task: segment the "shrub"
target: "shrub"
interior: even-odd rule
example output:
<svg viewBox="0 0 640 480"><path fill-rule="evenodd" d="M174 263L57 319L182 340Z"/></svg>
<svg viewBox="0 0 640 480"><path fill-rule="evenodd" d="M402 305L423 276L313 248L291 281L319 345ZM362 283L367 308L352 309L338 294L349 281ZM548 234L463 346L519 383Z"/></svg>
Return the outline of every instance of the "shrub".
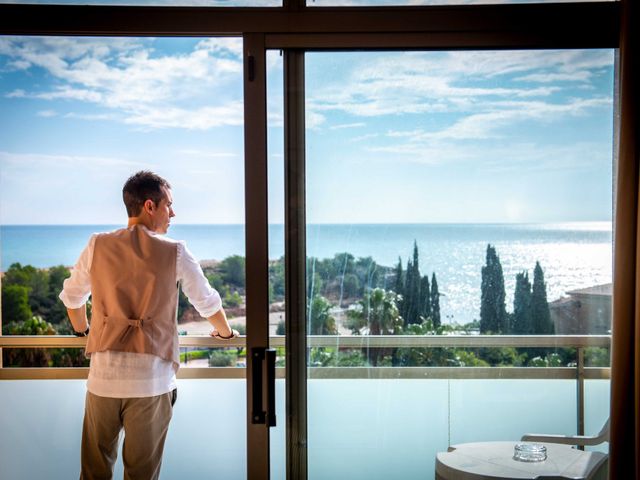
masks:
<svg viewBox="0 0 640 480"><path fill-rule="evenodd" d="M209 367L227 367L234 366L236 362L237 357L235 353L230 352L222 350L212 350L209 356Z"/></svg>

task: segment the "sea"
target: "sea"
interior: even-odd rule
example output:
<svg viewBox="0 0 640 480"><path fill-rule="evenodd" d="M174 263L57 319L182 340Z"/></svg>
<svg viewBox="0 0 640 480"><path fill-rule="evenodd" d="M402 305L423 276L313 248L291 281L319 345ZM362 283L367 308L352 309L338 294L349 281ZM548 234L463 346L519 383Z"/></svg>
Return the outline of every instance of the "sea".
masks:
<svg viewBox="0 0 640 480"><path fill-rule="evenodd" d="M507 310L512 312L516 273L527 271L531 280L536 262L540 263L544 272L549 302L565 296L573 290L612 282L612 222L571 222L538 224L313 224L307 226L307 256L324 259L346 251L357 257L371 257L378 265L395 266L400 259L405 266L413 251L414 241L418 246L421 275L436 273L439 288L443 322L464 324L479 318L481 274L488 243L495 247L503 268L507 298ZM92 233L108 231L122 227L117 225L0 225L1 270L6 271L13 262L43 268L58 265L72 266ZM168 236L186 241L189 249L199 260L221 260L231 255L245 255L244 225L186 225L176 224L171 226ZM275 260L284 255L284 225L269 225L269 257Z"/></svg>

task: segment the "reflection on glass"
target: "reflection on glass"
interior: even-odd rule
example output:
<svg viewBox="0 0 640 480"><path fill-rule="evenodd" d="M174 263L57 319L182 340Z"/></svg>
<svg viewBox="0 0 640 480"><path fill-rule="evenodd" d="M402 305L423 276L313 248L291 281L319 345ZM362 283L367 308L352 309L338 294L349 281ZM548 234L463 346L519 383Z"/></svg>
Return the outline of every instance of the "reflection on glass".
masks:
<svg viewBox="0 0 640 480"><path fill-rule="evenodd" d="M487 335L557 335L610 335L611 324L612 228L613 54L612 50L566 50L562 51L306 53L307 322L309 335L326 336L325 341L309 338L309 410L321 412L310 418L310 450L330 449L330 439L319 433L328 422L337 438L367 431L366 438L385 439L393 421L376 423L393 398L394 409L415 414L414 395L426 402L431 377L447 371L447 389L439 415L451 415L439 437L448 439L428 446L429 459L453 442L499 439L502 433L533 430L541 416L535 412L507 425L473 428L453 403L466 404L467 416L484 410L477 406L501 404L500 413L518 410L519 394L498 388L490 393L485 386L503 370L484 368L461 371L461 367L576 367L581 360L577 347L535 342L525 347L489 345ZM339 423L329 421L337 413L320 404L323 378L347 378L380 384L370 398L377 412ZM562 381L549 369L549 377L536 386L526 368L513 384L539 390L538 401L571 414L564 423L575 429L575 380ZM609 351L605 342L583 349L585 366L609 367ZM354 452L349 461L358 466L388 456L381 443ZM436 346L435 339L455 335L473 336L474 347ZM400 472L410 479L417 454L397 453ZM327 462L310 456L310 470L329 476ZM414 385L405 397L394 397L405 381ZM607 411L601 397L595 398L594 411ZM336 406L348 402L341 393L334 392ZM424 391L415 386L417 376L427 385ZM475 374L480 381L460 379ZM491 403L486 399L502 391ZM402 445L415 441L407 436Z"/></svg>
<svg viewBox="0 0 640 480"><path fill-rule="evenodd" d="M309 323L312 334L393 334L417 329L510 334L556 333L606 334L610 331L612 136L612 51L595 51L326 54L307 53L307 183Z"/></svg>
<svg viewBox="0 0 640 480"><path fill-rule="evenodd" d="M284 179L283 78L284 71L283 58L279 51L267 51L267 135L268 177L269 265L269 325L270 347L276 349L276 368L285 367L285 358L286 350L284 345L285 325L284 217L285 213L284 190ZM270 430L270 479L286 479L286 473L286 440L285 379L277 379L276 384L276 410L277 426Z"/></svg>
<svg viewBox="0 0 640 480"><path fill-rule="evenodd" d="M267 64L267 134L268 177L269 261L269 287L270 301L269 332L271 336L277 335L282 337L285 333L285 299L284 244L285 240L284 223L285 208L284 195L284 152L283 107L284 103L283 88L283 57L279 51L268 51L266 56ZM284 366L284 350L282 356L278 355L278 366Z"/></svg>
<svg viewBox="0 0 640 480"><path fill-rule="evenodd" d="M0 221L2 288L2 325L4 334L71 334L64 307L57 297L63 282L92 233L122 228L127 218L120 194L125 180L135 171L149 168L170 180L176 214L167 236L186 241L188 248L200 262L209 283L220 292L232 326L244 333L245 316L242 40L237 38L177 39L29 37L0 37L0 84L2 88L0 127ZM185 366L244 366L244 352L231 349L202 350L189 347L181 352ZM181 334L208 334L211 328L181 293L178 308L178 329ZM33 359L33 366L68 365L66 357ZM16 366L25 359L8 360L6 351L4 366ZM80 349L71 364L85 362Z"/></svg>

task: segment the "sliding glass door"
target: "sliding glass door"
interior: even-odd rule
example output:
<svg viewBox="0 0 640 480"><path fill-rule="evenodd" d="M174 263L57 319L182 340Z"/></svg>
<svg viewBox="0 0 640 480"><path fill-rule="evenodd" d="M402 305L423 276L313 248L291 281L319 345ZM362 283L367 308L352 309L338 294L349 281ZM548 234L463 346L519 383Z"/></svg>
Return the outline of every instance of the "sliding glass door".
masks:
<svg viewBox="0 0 640 480"><path fill-rule="evenodd" d="M310 52L304 53L304 171L306 243L305 313L307 385L308 479L433 478L436 454L457 443L517 439L529 431L565 434L598 433L608 416L609 381L599 376L609 368L608 337L611 327L613 124L613 84L614 54L612 50L533 50L527 51L403 52Z"/></svg>

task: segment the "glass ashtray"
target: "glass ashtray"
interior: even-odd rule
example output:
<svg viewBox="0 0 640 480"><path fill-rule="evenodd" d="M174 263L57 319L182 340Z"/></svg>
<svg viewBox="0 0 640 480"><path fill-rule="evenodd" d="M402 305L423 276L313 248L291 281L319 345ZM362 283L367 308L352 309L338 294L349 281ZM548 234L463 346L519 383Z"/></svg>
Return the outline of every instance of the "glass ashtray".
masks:
<svg viewBox="0 0 640 480"><path fill-rule="evenodd" d="M530 443L517 443L514 448L514 454L513 459L518 461L527 462L539 462L547 460L547 450L545 446L540 444Z"/></svg>

